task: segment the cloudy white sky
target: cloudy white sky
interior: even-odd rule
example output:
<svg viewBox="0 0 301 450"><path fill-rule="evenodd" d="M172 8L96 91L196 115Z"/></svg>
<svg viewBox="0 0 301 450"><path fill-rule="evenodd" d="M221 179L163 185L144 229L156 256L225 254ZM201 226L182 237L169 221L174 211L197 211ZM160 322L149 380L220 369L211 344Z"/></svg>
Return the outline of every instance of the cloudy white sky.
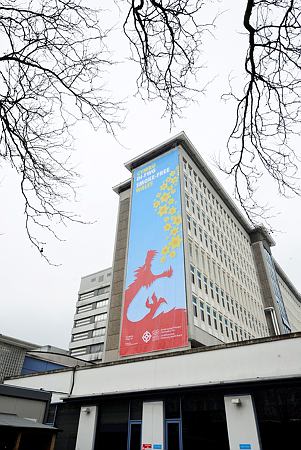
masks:
<svg viewBox="0 0 301 450"><path fill-rule="evenodd" d="M241 26L241 9L244 2L230 1L219 3L219 8L225 11L218 21L214 39L208 40L203 57L207 63L208 69L199 75L204 82L214 78L207 91L206 96L200 95L195 103L187 108L182 119L177 120L174 128L170 131L168 118L161 118L164 106L159 102L144 103L134 95L136 68L126 61L115 69L111 75L111 84L114 88L114 94L127 98L128 115L122 129L117 132L117 140L101 130L95 132L86 123L78 123L76 127L74 161L81 176L77 202L68 206L85 220L96 221L91 225L72 224L60 231L65 242L48 242L44 249L56 263L61 263L59 267L49 266L28 241L24 227L23 203L18 188L18 181L9 168L2 167L0 174L0 199L1 205L0 240L1 295L0 333L41 344L50 344L67 348L71 331L76 300L81 276L109 267L112 263L114 240L117 215L118 197L112 192L112 186L129 177L129 172L123 166L124 162L156 145L183 129L230 194L232 190L231 180L226 179L214 166L214 156L220 154L226 158L225 142L233 123L233 105L222 102L220 98L227 89L228 73L239 75L239 68L243 62L245 41ZM274 208L274 217L271 222L275 230L274 237L277 244L272 253L300 291L301 242L299 236L301 221L300 199L281 199L272 184L265 181L261 187L260 196ZM128 50L116 30L113 44L119 59Z"/></svg>

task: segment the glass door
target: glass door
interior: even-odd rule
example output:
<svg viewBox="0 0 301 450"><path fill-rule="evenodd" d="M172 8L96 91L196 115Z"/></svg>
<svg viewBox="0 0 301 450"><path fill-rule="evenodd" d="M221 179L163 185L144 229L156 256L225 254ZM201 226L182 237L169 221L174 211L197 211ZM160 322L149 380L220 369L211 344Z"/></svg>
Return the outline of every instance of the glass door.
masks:
<svg viewBox="0 0 301 450"><path fill-rule="evenodd" d="M170 419L165 421L165 449L168 450L182 450L182 439L181 420L179 419Z"/></svg>
<svg viewBox="0 0 301 450"><path fill-rule="evenodd" d="M128 445L128 450L141 450L141 421L129 421Z"/></svg>

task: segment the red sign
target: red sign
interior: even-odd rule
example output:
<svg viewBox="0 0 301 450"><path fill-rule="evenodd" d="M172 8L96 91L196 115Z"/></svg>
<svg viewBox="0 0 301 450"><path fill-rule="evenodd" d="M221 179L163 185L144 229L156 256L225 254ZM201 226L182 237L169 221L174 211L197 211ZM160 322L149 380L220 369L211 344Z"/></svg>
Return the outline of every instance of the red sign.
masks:
<svg viewBox="0 0 301 450"><path fill-rule="evenodd" d="M148 444L144 443L142 445L142 449L151 449L152 448L152 444Z"/></svg>

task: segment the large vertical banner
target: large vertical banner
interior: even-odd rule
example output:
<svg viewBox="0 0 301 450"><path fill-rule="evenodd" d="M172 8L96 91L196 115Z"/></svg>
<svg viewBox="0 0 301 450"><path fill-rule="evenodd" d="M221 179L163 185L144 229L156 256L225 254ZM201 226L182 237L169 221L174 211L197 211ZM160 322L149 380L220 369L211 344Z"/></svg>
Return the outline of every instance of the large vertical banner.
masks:
<svg viewBox="0 0 301 450"><path fill-rule="evenodd" d="M183 241L179 170L179 154L177 148L134 170L133 176L132 197L126 278L120 344L120 355L124 356L186 346L188 341L187 332L187 320Z"/></svg>

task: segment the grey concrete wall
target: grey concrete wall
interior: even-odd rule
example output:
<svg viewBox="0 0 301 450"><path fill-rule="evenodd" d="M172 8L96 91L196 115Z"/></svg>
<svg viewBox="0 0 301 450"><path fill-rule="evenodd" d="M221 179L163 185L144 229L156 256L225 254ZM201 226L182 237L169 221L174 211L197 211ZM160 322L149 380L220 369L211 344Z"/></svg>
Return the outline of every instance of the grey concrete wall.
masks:
<svg viewBox="0 0 301 450"><path fill-rule="evenodd" d="M1 395L0 398L0 413L11 414L15 414L20 417L25 418L35 419L38 423L43 423L44 416L45 412L47 406L45 401L33 400Z"/></svg>
<svg viewBox="0 0 301 450"><path fill-rule="evenodd" d="M120 193L120 199L116 235L115 247L113 264L112 283L111 295L108 318L104 361L113 361L119 359L119 345L122 307L125 270L128 232L128 228L130 207L130 190Z"/></svg>
<svg viewBox="0 0 301 450"><path fill-rule="evenodd" d="M253 242L251 246L255 260L255 264L259 281L262 297L263 304L264 308L273 307L275 311L280 329L282 329L282 321L280 315L278 306L274 297L269 274L265 259L263 254L264 250L263 241L259 241L257 242ZM266 314L267 325L268 325L270 335L275 335L274 327L271 318L270 314Z"/></svg>
<svg viewBox="0 0 301 450"><path fill-rule="evenodd" d="M257 425L253 406L252 397L249 395L241 395L237 396L228 396L224 398L227 421L229 444L230 450L261 450L258 434Z"/></svg>

